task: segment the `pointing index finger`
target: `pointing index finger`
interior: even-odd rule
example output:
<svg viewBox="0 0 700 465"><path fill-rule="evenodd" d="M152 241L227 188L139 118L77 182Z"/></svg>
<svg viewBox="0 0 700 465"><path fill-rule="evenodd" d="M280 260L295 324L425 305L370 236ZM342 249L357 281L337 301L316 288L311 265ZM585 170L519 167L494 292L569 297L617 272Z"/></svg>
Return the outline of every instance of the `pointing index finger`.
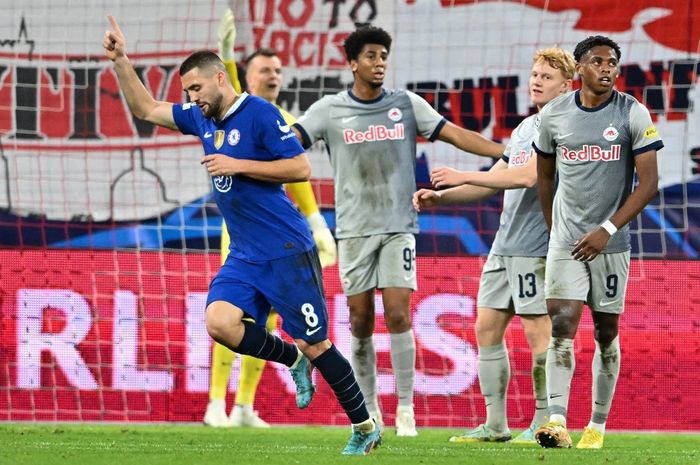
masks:
<svg viewBox="0 0 700 465"><path fill-rule="evenodd" d="M108 15L108 19L113 30L117 33L121 35L123 35L123 34L116 20L112 15Z"/></svg>

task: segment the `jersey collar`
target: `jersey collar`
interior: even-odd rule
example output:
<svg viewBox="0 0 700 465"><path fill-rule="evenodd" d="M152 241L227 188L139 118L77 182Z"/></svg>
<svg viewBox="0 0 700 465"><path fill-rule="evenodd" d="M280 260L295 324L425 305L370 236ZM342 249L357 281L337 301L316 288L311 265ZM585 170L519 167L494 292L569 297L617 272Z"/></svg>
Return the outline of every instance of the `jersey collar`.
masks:
<svg viewBox="0 0 700 465"><path fill-rule="evenodd" d="M247 92L243 92L239 97L229 109L220 121L223 121L237 111L243 103L244 101L249 95Z"/></svg>
<svg viewBox="0 0 700 465"><path fill-rule="evenodd" d="M366 104L370 104L375 103L381 100L385 97L386 93L385 89L383 87L380 94L377 98L369 100L364 100L357 97L353 94L351 89L348 90L348 94L350 98L359 103Z"/></svg>
<svg viewBox="0 0 700 465"><path fill-rule="evenodd" d="M577 107L583 111L588 112L595 112L603 109L608 106L613 99L617 92L614 88L609 98L604 102L598 106L593 108L585 107L582 105L580 97L580 89L575 91L575 95L574 96Z"/></svg>

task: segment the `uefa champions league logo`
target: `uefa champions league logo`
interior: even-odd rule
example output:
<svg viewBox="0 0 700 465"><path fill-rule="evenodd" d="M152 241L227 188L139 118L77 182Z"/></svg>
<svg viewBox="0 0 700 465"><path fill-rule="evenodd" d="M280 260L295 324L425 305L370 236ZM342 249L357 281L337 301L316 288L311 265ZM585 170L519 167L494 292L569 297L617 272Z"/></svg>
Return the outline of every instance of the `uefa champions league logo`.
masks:
<svg viewBox="0 0 700 465"><path fill-rule="evenodd" d="M214 176L213 181L214 186L219 192L226 193L231 189L233 181L233 176Z"/></svg>

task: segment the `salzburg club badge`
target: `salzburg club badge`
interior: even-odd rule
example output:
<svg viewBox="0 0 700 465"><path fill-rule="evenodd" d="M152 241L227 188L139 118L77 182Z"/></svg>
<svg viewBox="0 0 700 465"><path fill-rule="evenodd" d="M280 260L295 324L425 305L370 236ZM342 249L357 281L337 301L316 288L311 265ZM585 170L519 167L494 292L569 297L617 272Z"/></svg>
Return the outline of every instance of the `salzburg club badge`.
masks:
<svg viewBox="0 0 700 465"><path fill-rule="evenodd" d="M387 114L389 119L394 122L397 122L401 120L403 115L402 114L401 110L398 108L394 107L389 110Z"/></svg>
<svg viewBox="0 0 700 465"><path fill-rule="evenodd" d="M603 137L608 141L613 141L617 139L619 135L619 134L618 130L614 127L612 126L608 126L603 132Z"/></svg>

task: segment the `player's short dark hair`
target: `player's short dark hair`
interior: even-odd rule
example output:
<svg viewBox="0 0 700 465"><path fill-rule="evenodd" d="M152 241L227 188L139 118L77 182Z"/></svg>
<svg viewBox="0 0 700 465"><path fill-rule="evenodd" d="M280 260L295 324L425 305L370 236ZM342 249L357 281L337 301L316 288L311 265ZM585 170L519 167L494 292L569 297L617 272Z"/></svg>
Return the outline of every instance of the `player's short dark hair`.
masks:
<svg viewBox="0 0 700 465"><path fill-rule="evenodd" d="M252 61L255 57L262 56L272 58L278 56L277 52L274 49L266 47L261 47L251 54L245 61L246 65Z"/></svg>
<svg viewBox="0 0 700 465"><path fill-rule="evenodd" d="M179 70L179 75L182 76L193 69L198 68L202 69L214 67L221 71L226 71L225 66L217 54L207 50L202 50L193 53L186 59L182 63Z"/></svg>
<svg viewBox="0 0 700 465"><path fill-rule="evenodd" d="M348 36L343 44L348 62L357 59L361 51L366 44L378 44L384 46L388 53L391 49L392 39L388 32L378 27L370 26L364 26L357 29Z"/></svg>
<svg viewBox="0 0 700 465"><path fill-rule="evenodd" d="M612 48L615 52L619 61L621 58L621 50L618 44L613 40L605 36L597 35L595 36L590 36L578 43L575 48L574 53L574 58L578 64L585 54L593 48L597 46L607 46Z"/></svg>

